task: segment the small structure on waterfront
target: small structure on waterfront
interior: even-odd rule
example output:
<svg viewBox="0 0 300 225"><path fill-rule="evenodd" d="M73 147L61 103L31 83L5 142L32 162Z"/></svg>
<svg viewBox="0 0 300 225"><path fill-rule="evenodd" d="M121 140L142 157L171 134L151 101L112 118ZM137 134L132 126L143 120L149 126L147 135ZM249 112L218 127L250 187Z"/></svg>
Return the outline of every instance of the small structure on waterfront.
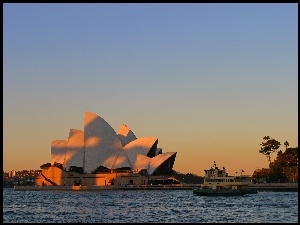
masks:
<svg viewBox="0 0 300 225"><path fill-rule="evenodd" d="M163 153L161 148L158 147L158 139L154 137L147 137L137 138L133 132L125 125L121 124L118 134L102 117L90 112L85 112L84 117L84 130L74 129L70 129L69 135L67 140L55 140L51 142L51 162L41 165L42 171L37 178L35 182L36 186L103 186L116 185L120 186L133 185L146 185L154 183L173 184L179 184L179 181L170 177L174 174L173 167L177 152L169 152Z"/></svg>

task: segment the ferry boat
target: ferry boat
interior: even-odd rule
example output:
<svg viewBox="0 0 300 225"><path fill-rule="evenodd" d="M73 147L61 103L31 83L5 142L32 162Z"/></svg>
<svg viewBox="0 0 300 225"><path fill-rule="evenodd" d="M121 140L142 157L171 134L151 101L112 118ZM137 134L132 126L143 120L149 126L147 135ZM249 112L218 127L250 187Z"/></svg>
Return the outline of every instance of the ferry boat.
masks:
<svg viewBox="0 0 300 225"><path fill-rule="evenodd" d="M242 170L241 175L237 176L229 176L224 167L221 169L218 168L214 161L214 165L208 170L204 170L205 172L204 183L199 187L193 190L193 194L201 196L238 196L248 194L256 194L257 192L256 190L250 189L247 187L252 184L249 175L242 175Z"/></svg>

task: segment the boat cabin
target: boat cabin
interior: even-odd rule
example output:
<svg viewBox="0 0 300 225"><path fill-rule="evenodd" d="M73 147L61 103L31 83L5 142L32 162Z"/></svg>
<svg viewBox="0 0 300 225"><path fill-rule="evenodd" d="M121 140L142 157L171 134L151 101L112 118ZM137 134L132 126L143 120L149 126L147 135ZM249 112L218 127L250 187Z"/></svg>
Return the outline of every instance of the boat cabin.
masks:
<svg viewBox="0 0 300 225"><path fill-rule="evenodd" d="M221 186L235 188L245 186L252 184L252 183L249 176L245 175L235 176L229 176L224 167L221 169L218 168L214 162L214 166L207 170L203 170L205 171L204 181L203 186L212 186L210 187Z"/></svg>

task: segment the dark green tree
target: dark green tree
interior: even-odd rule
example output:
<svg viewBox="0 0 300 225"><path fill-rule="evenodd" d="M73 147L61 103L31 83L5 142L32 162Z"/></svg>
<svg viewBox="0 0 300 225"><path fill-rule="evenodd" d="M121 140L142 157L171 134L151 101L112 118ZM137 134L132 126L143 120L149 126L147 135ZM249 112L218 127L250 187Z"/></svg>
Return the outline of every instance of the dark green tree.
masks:
<svg viewBox="0 0 300 225"><path fill-rule="evenodd" d="M278 151L277 158L273 161L275 162L270 163L270 182L297 182L298 180L298 147L294 147L296 148L288 148L284 151L286 152Z"/></svg>
<svg viewBox="0 0 300 225"><path fill-rule="evenodd" d="M286 174L285 174L283 169L281 165L277 164L275 164L270 167L269 178L268 182L273 182L271 183L276 182L276 183L279 182L287 182L288 180L288 178Z"/></svg>
<svg viewBox="0 0 300 225"><path fill-rule="evenodd" d="M260 144L261 148L259 151L259 153L263 153L262 154L267 156L269 163L271 163L271 154L277 151L281 144L280 142L274 139L269 136L265 136L263 139L264 141Z"/></svg>
<svg viewBox="0 0 300 225"><path fill-rule="evenodd" d="M289 142L287 141L285 141L284 144L286 147L286 151L288 146L289 146Z"/></svg>

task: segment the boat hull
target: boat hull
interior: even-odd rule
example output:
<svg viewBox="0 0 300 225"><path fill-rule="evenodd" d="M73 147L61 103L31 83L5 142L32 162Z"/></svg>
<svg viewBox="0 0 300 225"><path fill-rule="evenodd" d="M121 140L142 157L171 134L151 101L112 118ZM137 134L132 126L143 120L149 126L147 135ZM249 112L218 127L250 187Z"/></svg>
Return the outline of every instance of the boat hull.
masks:
<svg viewBox="0 0 300 225"><path fill-rule="evenodd" d="M246 188L248 189L240 189L240 191L244 194L256 194L259 192L256 190L250 189Z"/></svg>
<svg viewBox="0 0 300 225"><path fill-rule="evenodd" d="M227 189L229 190L222 190L204 189L194 189L193 192L194 195L203 196L241 196L245 194L245 193L239 190Z"/></svg>

